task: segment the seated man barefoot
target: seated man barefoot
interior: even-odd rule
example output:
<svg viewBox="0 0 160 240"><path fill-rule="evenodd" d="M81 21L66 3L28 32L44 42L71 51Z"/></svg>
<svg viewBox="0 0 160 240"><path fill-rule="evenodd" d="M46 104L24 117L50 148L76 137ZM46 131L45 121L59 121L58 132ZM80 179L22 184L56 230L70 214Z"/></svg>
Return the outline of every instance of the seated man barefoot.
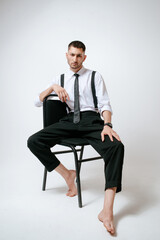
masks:
<svg viewBox="0 0 160 240"><path fill-rule="evenodd" d="M85 45L79 41L73 41L68 46L68 52L65 54L70 68L66 74L65 72L64 87L60 87L60 77L55 78L51 84L42 92L41 92L36 101L36 106L42 106L42 103L45 97L52 93L56 93L61 101L66 103L70 109L70 112L58 122L51 125L32 135L28 140L28 146L32 152L46 168L49 171L55 170L65 179L68 189L67 196L72 197L76 195L77 191L75 183L76 173L74 170L68 170L56 157L51 151L50 148L56 145L63 137L76 137L76 136L85 138L97 152L101 155L104 160L105 178L105 193L103 209L98 216L99 219L103 224L107 231L114 235L115 229L113 221L113 206L115 193L121 191L122 170L124 153L124 147L117 133L112 128L111 119L112 111L108 95L103 78L97 71L95 74L95 88L97 101L98 111L95 108L91 86L91 79L92 71L83 67L83 63L86 59L85 50ZM102 116L104 120L100 117Z"/></svg>

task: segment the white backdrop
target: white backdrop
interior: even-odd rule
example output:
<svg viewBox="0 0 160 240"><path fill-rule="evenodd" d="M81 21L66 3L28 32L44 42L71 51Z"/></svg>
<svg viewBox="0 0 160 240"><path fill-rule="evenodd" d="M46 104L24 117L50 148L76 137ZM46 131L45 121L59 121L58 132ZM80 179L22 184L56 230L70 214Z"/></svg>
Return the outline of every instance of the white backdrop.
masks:
<svg viewBox="0 0 160 240"><path fill-rule="evenodd" d="M1 116L0 120L1 134L0 142L1 150L1 163L5 164L9 162L14 164L20 161L29 164L34 158L26 147L27 138L32 134L42 128L42 109L34 107L34 99L38 92L50 82L53 76L64 72L68 67L65 57L68 43L74 40L81 40L86 44L87 50L87 59L84 65L86 67L100 72L105 80L113 110L113 122L114 128L119 134L126 148L125 155L125 161L126 167L136 162L150 164L153 172L159 162L159 141L160 129L159 125L160 115L160 111L159 104L160 100L159 91L160 83L159 78L160 30L159 25L160 19L159 15L160 1L152 0L136 0L132 1L124 0L66 0L27 0L0 0L0 20L1 28L0 63L1 69L0 73L1 87Z"/></svg>
<svg viewBox="0 0 160 240"><path fill-rule="evenodd" d="M35 96L50 82L53 76L63 73L68 67L65 57L68 43L74 40L82 40L87 46L87 58L83 66L100 72L105 80L113 111L113 122L114 128L119 134L125 146L125 161L123 175L123 190L121 194L116 195L115 208L115 220L119 240L130 239L158 239L159 235L159 222L160 196L158 192L160 180L159 167L160 106L159 108L160 98L159 93L160 83L159 79L160 33L160 0L154 0L4 0L0 0L0 94L0 107L1 111L0 118L0 186L1 195L0 216L0 228L1 236L4 240L13 239L21 240L44 239L47 235L48 240L53 239L53 234L58 239L64 239L69 235L73 239L106 239L106 232L102 230L103 226L97 220L97 215L103 203L103 161L97 161L85 165L81 171L84 209L79 210L77 206L77 199L65 199L65 184L55 172L50 174L47 183L47 192L42 192L41 187L43 167L27 147L27 140L29 136L42 128L42 108L33 107ZM66 166L70 168L74 167L74 159L67 159L65 156L61 158ZM89 147L85 154L93 154L93 149ZM46 224L43 219L47 219Z"/></svg>

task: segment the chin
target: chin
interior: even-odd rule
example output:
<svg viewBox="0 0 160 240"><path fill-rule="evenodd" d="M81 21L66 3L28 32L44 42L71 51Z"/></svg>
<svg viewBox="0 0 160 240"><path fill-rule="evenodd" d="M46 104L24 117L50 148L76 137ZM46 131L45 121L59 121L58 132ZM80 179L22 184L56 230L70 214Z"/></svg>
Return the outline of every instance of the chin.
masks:
<svg viewBox="0 0 160 240"><path fill-rule="evenodd" d="M72 66L74 67L71 66L72 69L78 69L80 67L76 67Z"/></svg>

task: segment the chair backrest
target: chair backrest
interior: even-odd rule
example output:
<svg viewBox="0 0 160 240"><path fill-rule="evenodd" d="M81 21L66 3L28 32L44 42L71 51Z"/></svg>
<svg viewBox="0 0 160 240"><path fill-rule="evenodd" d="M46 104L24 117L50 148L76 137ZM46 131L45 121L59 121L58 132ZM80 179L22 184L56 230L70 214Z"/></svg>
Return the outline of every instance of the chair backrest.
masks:
<svg viewBox="0 0 160 240"><path fill-rule="evenodd" d="M58 95L52 94L51 94L45 98L43 102L43 121L44 127L46 127L56 122L57 122L63 117L68 114L67 113L66 104L62 102L59 100L51 100L50 97L52 96L54 97Z"/></svg>

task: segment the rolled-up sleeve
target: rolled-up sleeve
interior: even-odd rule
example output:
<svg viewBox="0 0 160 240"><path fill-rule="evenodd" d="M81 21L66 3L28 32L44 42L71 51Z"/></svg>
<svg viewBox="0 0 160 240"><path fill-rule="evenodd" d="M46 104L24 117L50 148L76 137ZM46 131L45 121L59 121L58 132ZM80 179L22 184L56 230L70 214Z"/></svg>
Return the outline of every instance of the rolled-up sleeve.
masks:
<svg viewBox="0 0 160 240"><path fill-rule="evenodd" d="M43 104L43 102L41 102L39 97L40 93L38 96L37 95L34 101L34 105L37 107L41 107Z"/></svg>
<svg viewBox="0 0 160 240"><path fill-rule="evenodd" d="M101 73L96 72L95 78L95 82L96 94L98 101L98 109L101 114L102 114L102 112L106 110L111 112L112 115L113 113L112 108L110 102L110 101L107 90L105 84L105 83L101 75L99 74Z"/></svg>
<svg viewBox="0 0 160 240"><path fill-rule="evenodd" d="M36 96L36 97L34 101L34 105L37 107L41 107L43 104L44 103L40 100L39 95L40 97L40 93ZM41 92L46 90L48 88L54 84L59 84L59 80L60 82L59 77L55 78L51 81L51 83L46 86L46 88L41 91ZM51 94L55 94L54 90Z"/></svg>

